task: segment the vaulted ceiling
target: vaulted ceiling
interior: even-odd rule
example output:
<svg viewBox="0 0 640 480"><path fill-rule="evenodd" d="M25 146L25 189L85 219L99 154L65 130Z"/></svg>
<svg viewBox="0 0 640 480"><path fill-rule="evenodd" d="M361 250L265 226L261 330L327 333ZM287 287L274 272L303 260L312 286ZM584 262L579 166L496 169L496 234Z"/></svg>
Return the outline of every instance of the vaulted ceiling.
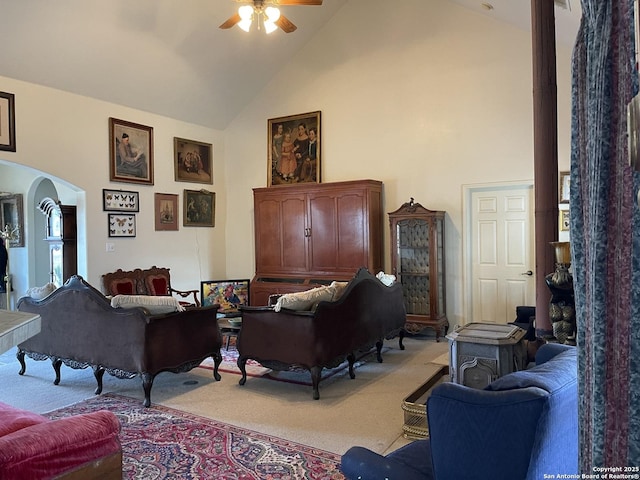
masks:
<svg viewBox="0 0 640 480"><path fill-rule="evenodd" d="M325 0L322 6L284 6L280 9L299 28L289 35L279 31L269 35L256 31L246 33L239 29L222 30L217 27L237 10L238 3L231 0L120 0L97 1L76 0L0 0L0 75L103 100L221 130L225 128L274 76L278 69L301 50L348 2L362 4L362 8L375 8L375 2L388 0ZM530 24L530 0L492 0L493 10L487 10L479 0L447 0L526 30ZM570 42L575 35L580 13L556 8L558 41Z"/></svg>

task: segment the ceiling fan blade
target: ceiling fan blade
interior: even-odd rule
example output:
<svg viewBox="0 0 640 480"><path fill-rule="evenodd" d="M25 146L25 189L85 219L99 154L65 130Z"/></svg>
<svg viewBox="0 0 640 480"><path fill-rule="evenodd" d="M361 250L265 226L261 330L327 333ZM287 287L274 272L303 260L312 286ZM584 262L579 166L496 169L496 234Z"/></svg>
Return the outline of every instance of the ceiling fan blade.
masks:
<svg viewBox="0 0 640 480"><path fill-rule="evenodd" d="M275 24L279 27L286 33L290 33L296 30L297 26L294 24L283 15L279 15L281 16L275 22Z"/></svg>
<svg viewBox="0 0 640 480"><path fill-rule="evenodd" d="M273 0L273 3L279 5L322 5L322 0Z"/></svg>
<svg viewBox="0 0 640 480"><path fill-rule="evenodd" d="M241 19L240 14L236 13L219 26L219 28L224 29L228 29L236 25Z"/></svg>

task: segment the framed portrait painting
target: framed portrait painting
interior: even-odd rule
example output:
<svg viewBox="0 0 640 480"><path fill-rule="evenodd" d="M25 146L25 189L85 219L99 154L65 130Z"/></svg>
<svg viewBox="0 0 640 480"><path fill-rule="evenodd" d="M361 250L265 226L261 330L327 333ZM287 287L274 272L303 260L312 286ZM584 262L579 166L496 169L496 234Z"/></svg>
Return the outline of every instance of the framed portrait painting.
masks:
<svg viewBox="0 0 640 480"><path fill-rule="evenodd" d="M203 189L201 190L184 190L183 205L183 226L192 226L211 227L215 226L215 193Z"/></svg>
<svg viewBox="0 0 640 480"><path fill-rule="evenodd" d="M174 137L174 163L175 181L180 181L209 184L213 184L212 160L212 144L205 143Z"/></svg>
<svg viewBox="0 0 640 480"><path fill-rule="evenodd" d="M321 161L321 111L268 119L268 186L285 185L304 183L320 183Z"/></svg>
<svg viewBox="0 0 640 480"><path fill-rule="evenodd" d="M0 92L0 150L15 152L16 150L15 127L15 95L10 93Z"/></svg>
<svg viewBox="0 0 640 480"><path fill-rule="evenodd" d="M154 181L153 172L153 128L138 124L109 117L110 157L110 181L129 183L137 183L153 185Z"/></svg>
<svg viewBox="0 0 640 480"><path fill-rule="evenodd" d="M179 212L178 207L178 195L176 194L154 193L155 217L155 231L178 231L178 216Z"/></svg>

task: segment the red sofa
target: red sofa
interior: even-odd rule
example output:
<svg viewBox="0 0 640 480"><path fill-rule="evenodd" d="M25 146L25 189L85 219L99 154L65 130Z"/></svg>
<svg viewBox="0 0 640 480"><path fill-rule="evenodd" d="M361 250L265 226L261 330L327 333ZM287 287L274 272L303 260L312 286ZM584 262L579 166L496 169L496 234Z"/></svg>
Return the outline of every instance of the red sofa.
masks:
<svg viewBox="0 0 640 480"><path fill-rule="evenodd" d="M0 403L0 478L4 480L47 479L114 479L122 480L122 451L118 436L121 426L115 414L107 411L101 411L52 420L40 415Z"/></svg>

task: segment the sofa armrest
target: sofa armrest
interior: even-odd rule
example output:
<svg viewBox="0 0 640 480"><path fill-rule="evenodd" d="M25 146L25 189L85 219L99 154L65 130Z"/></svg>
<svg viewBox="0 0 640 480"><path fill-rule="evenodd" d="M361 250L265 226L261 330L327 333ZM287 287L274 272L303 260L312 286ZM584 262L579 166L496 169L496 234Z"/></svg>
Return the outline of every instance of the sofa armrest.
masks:
<svg viewBox="0 0 640 480"><path fill-rule="evenodd" d="M484 391L449 382L436 386L427 402L427 412L433 461L434 475L439 480L458 480L464 478L490 478L494 480L512 480L516 478L526 478L538 422L546 402L547 392L534 387L505 391ZM483 472L481 477L469 476L472 472ZM462 442L471 448L460 450Z"/></svg>
<svg viewBox="0 0 640 480"><path fill-rule="evenodd" d="M173 288L169 288L169 293L174 294L182 298L186 298L190 296L191 295L193 295L193 299L196 306L199 307L201 306L198 296L199 291L197 290L188 290L184 291L175 289Z"/></svg>
<svg viewBox="0 0 640 480"><path fill-rule="evenodd" d="M535 358L536 365L542 364L546 362L557 355L564 352L568 350L574 349L577 347L562 344L554 343L548 343L543 345L537 350Z"/></svg>
<svg viewBox="0 0 640 480"><path fill-rule="evenodd" d="M91 413L77 415L41 423L26 427L0 438L0 478L7 479L30 478L51 478L73 469L90 461L111 455L122 450L119 439L120 422L112 412L99 411Z"/></svg>
<svg viewBox="0 0 640 480"><path fill-rule="evenodd" d="M394 458L395 452L385 457L363 447L352 447L342 456L340 468L348 480L429 480L433 478L430 468L429 448L425 449L415 447L423 447L422 443L428 443L428 441L419 441L398 450L398 455L402 455L403 451L412 450L410 454L402 456L398 459ZM426 461L429 465L425 470L420 470L420 466Z"/></svg>

